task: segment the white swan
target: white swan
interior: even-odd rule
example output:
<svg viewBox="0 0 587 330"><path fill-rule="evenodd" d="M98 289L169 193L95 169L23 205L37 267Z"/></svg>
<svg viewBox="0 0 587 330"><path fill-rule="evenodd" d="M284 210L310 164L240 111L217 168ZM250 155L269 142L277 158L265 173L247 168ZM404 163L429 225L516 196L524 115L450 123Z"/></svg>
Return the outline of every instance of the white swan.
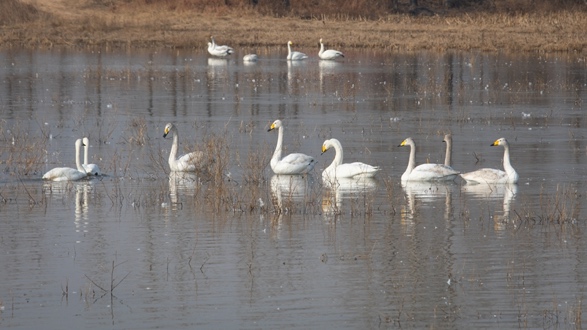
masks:
<svg viewBox="0 0 587 330"><path fill-rule="evenodd" d="M510 162L509 142L504 138L499 138L490 145L493 146L504 146L504 153L503 164L505 171L489 168L484 168L474 171L462 174L461 177L469 183L517 183L519 178L518 174L512 166Z"/></svg>
<svg viewBox="0 0 587 330"><path fill-rule="evenodd" d="M333 161L322 173L322 177L323 181L332 181L339 178L369 178L374 176L378 172L380 168L376 166L372 166L361 162L356 162L343 164L343 149L339 140L333 138L328 140L324 141L322 148L322 155L332 146L335 150L335 156Z"/></svg>
<svg viewBox="0 0 587 330"><path fill-rule="evenodd" d="M258 59L258 55L256 54L248 54L244 56L243 59L244 62L256 62Z"/></svg>
<svg viewBox="0 0 587 330"><path fill-rule="evenodd" d="M281 157L282 153L283 134L283 128L281 120L275 120L267 131L278 129L278 138L276 148L270 162L270 166L275 174L285 174L290 175L305 174L311 171L314 167L316 163L314 158L305 154L299 153L293 153L288 155L282 159Z"/></svg>
<svg viewBox="0 0 587 330"><path fill-rule="evenodd" d="M324 40L320 39L320 46L319 57L324 60L334 60L345 56L342 52L335 50L330 49L326 50L325 51L323 41Z"/></svg>
<svg viewBox="0 0 587 330"><path fill-rule="evenodd" d="M287 60L293 60L291 61L298 60L303 60L307 58L308 58L308 56L302 52L294 51L291 50L291 46L293 45L292 41L288 41L288 45L287 43L288 49L288 53Z"/></svg>
<svg viewBox="0 0 587 330"><path fill-rule="evenodd" d="M91 175L95 175L97 176L101 175L101 172L98 165L96 164L89 164L88 161L89 155L88 157L89 151L89 140L87 137L83 137L82 141L84 148L84 161L82 165L86 172Z"/></svg>
<svg viewBox="0 0 587 330"><path fill-rule="evenodd" d="M75 143L75 153L76 163L77 169L66 167L61 167L55 168L45 173L41 178L45 180L58 181L75 181L87 177L87 173L80 163L80 148L82 144L82 139L77 139Z"/></svg>
<svg viewBox="0 0 587 330"><path fill-rule="evenodd" d="M234 52L233 48L230 47L225 45L218 45L216 44L213 36L211 36L211 42L208 42L208 51L210 55L221 57L225 57L233 53Z"/></svg>
<svg viewBox="0 0 587 330"><path fill-rule="evenodd" d="M400 147L407 146L411 147L408 165L406 171L402 174L401 179L402 183L409 181L447 181L454 180L460 172L456 171L449 166L445 166L444 164L422 164L416 167L415 164L415 159L416 145L412 138L408 137L399 145Z"/></svg>
<svg viewBox="0 0 587 330"><path fill-rule="evenodd" d="M197 151L182 155L176 158L178 147L179 142L178 131L175 125L169 123L165 126L163 138L166 138L167 135L171 133L173 134L173 141L168 161L171 171L186 172L193 172L199 170L201 170L204 165L204 155L202 151Z"/></svg>

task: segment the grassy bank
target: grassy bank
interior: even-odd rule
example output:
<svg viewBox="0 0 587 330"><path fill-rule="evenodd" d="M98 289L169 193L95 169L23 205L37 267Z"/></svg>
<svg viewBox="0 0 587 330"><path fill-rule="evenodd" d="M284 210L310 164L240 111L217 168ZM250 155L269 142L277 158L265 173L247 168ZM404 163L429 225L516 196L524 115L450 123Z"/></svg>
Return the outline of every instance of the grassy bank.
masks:
<svg viewBox="0 0 587 330"><path fill-rule="evenodd" d="M240 48L245 48L284 47L290 38L299 47L316 47L318 40L323 37L328 46L344 49L374 49L386 51L449 50L470 50L524 52L587 52L585 29L587 25L587 7L571 2L568 9L522 11L517 7L497 6L507 1L494 1L492 7L472 7L452 9L430 7L431 14L413 15L406 6L406 1L398 2L402 7L368 16L337 13L324 9L328 14L317 14L320 10L303 11L290 9L289 15L278 15L275 10L262 10L245 2L229 6L214 1L208 2L191 1L175 2L166 1L40 0L5 0L0 5L0 45L4 47L24 46L37 48L60 47L156 47L204 49L210 35L216 36L218 42Z"/></svg>

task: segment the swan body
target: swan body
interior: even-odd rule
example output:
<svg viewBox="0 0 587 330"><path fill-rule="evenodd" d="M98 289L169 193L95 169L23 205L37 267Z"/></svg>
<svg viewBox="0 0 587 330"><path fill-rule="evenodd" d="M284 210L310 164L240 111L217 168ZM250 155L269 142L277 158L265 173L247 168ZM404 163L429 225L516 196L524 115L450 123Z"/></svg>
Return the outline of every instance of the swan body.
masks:
<svg viewBox="0 0 587 330"><path fill-rule="evenodd" d="M324 60L335 60L341 57L345 57L343 53L339 51L330 49L326 50L325 51L323 41L324 40L320 39L320 46L319 57Z"/></svg>
<svg viewBox="0 0 587 330"><path fill-rule="evenodd" d="M275 151L270 162L270 166L275 174L297 175L301 174L305 174L311 171L314 167L316 163L315 159L308 155L300 153L292 153L282 158L283 128L281 120L275 120L267 131L278 129L278 139Z"/></svg>
<svg viewBox="0 0 587 330"><path fill-rule="evenodd" d="M173 134L173 141L168 161L171 172L193 172L199 170L201 170L204 165L204 156L203 152L199 151L192 152L181 156L177 157L177 154L179 142L178 131L175 125L169 123L165 126L163 138L164 138L169 134Z"/></svg>
<svg viewBox="0 0 587 330"><path fill-rule="evenodd" d="M331 148L335 148L335 156L333 161L322 173L322 177L323 181L330 181L341 178L371 178L379 171L380 167L373 166L360 162L356 162L343 164L343 150L340 141L334 138L329 140L324 141L322 148L322 154Z"/></svg>
<svg viewBox="0 0 587 330"><path fill-rule="evenodd" d="M248 54L244 56L243 59L244 62L256 62L258 59L258 55L256 54Z"/></svg>
<svg viewBox="0 0 587 330"><path fill-rule="evenodd" d="M77 139L75 143L76 153L75 151L77 169L66 167L62 167L54 168L43 175L42 179L46 180L57 181L76 181L87 177L87 174L85 170L82 166L79 159L80 155L80 148L82 144L82 139Z"/></svg>
<svg viewBox="0 0 587 330"><path fill-rule="evenodd" d="M98 165L96 164L88 164L89 144L89 139L85 136L82 140L82 141L84 148L84 161L82 165L82 166L85 170L87 174L92 175L98 176L101 175L101 172Z"/></svg>
<svg viewBox="0 0 587 330"><path fill-rule="evenodd" d="M307 58L309 57L304 53L296 51L292 51L291 48L292 44L293 45L292 41L288 41L288 53L287 60L293 60L291 61L299 60L303 60Z"/></svg>
<svg viewBox="0 0 587 330"><path fill-rule="evenodd" d="M518 174L512 166L510 160L509 144L505 138L500 138L493 142L491 146L504 146L504 156L503 161L504 171L498 169L488 168L484 168L474 171L462 174L461 177L469 183L517 183L519 178Z"/></svg>
<svg viewBox="0 0 587 330"><path fill-rule="evenodd" d="M208 51L210 55L221 57L225 57L233 53L234 52L233 48L230 47L225 45L218 45L216 44L213 36L211 36L211 42L208 42Z"/></svg>
<svg viewBox="0 0 587 330"><path fill-rule="evenodd" d="M402 174L401 179L402 183L409 181L447 181L454 180L460 172L456 171L449 166L442 164L422 164L418 166L415 165L415 159L416 145L412 138L408 137L399 145L400 147L407 146L411 147L408 165L405 172Z"/></svg>

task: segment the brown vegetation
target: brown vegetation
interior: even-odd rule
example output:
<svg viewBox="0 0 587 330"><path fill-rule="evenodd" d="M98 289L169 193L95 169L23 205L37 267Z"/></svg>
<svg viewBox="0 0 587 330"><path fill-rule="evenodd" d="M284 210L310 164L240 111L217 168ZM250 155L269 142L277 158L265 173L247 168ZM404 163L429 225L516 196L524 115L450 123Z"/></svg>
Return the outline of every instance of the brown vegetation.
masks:
<svg viewBox="0 0 587 330"><path fill-rule="evenodd" d="M380 1L304 0L294 1L234 0L230 1L184 0L4 0L0 5L0 46L49 47L163 47L204 49L210 35L215 35L220 42L240 48L254 47L262 53L259 48L284 47L287 40L292 39L299 48L315 47L319 38L324 38L329 46L346 49L361 48L395 51L436 50L531 51L548 52L567 51L584 52L587 48L584 28L587 24L587 4L582 0L493 0L468 0L420 1L396 0Z"/></svg>

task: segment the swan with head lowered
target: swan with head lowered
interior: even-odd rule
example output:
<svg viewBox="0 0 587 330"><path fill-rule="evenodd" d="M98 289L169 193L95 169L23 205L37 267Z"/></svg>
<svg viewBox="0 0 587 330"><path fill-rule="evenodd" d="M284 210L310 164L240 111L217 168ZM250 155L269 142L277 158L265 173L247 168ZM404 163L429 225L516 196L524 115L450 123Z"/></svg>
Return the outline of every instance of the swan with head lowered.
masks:
<svg viewBox="0 0 587 330"><path fill-rule="evenodd" d="M97 176L101 175L100 167L96 164L90 164L88 163L89 153L89 140L87 137L83 137L82 141L84 148L84 161L82 165L85 170L87 174Z"/></svg>
<svg viewBox="0 0 587 330"><path fill-rule="evenodd" d="M410 136L399 145L400 147L407 146L411 147L408 165L405 172L402 174L401 179L402 183L410 181L450 181L455 179L460 172L456 171L449 166L442 164L423 164L416 166L415 156L416 150L416 144Z"/></svg>
<svg viewBox="0 0 587 330"><path fill-rule="evenodd" d="M331 148L335 148L335 156L333 161L322 173L322 177L323 181L330 182L340 178L371 178L379 171L379 167L370 165L360 162L356 162L343 164L343 149L339 140L333 138L328 140L324 141L322 148L322 155Z"/></svg>
<svg viewBox="0 0 587 330"><path fill-rule="evenodd" d="M211 36L211 42L208 42L208 51L210 55L221 57L225 57L233 53L234 52L233 48L230 47L225 45L218 45L216 44L213 36Z"/></svg>
<svg viewBox="0 0 587 330"><path fill-rule="evenodd" d="M326 50L325 49L322 38L321 40L320 38L320 44L319 57L324 60L335 60L339 58L344 57L343 53L339 51L330 49Z"/></svg>
<svg viewBox="0 0 587 330"><path fill-rule="evenodd" d="M503 166L505 171L491 168L484 168L474 171L462 174L461 177L469 183L491 183L495 184L510 183L517 183L519 178L518 174L512 166L510 160L509 142L504 138L499 138L490 145L493 146L504 146L504 151Z"/></svg>
<svg viewBox="0 0 587 330"><path fill-rule="evenodd" d="M87 173L81 164L80 159L80 148L82 145L82 139L77 139L75 143L75 157L76 165L77 169L66 167L61 167L55 168L45 173L41 178L45 180L58 181L76 181L87 177Z"/></svg>
<svg viewBox="0 0 587 330"><path fill-rule="evenodd" d="M276 148L270 162L270 166L275 174L296 175L309 173L313 169L316 163L315 159L308 155L300 153L292 153L282 158L283 128L281 120L275 120L267 131L278 129L278 138Z"/></svg>
<svg viewBox="0 0 587 330"><path fill-rule="evenodd" d="M173 141L168 161L171 172L193 172L201 170L205 167L204 154L202 151L197 151L193 152L177 157L177 153L178 149L179 141L178 131L175 125L171 123L169 123L165 126L163 138L166 138L168 134L173 134Z"/></svg>
<svg viewBox="0 0 587 330"><path fill-rule="evenodd" d="M292 44L293 45L292 41L288 41L287 48L288 46L288 53L287 60L293 60L291 61L298 60L303 60L309 57L304 53L296 51L292 51L291 48Z"/></svg>

